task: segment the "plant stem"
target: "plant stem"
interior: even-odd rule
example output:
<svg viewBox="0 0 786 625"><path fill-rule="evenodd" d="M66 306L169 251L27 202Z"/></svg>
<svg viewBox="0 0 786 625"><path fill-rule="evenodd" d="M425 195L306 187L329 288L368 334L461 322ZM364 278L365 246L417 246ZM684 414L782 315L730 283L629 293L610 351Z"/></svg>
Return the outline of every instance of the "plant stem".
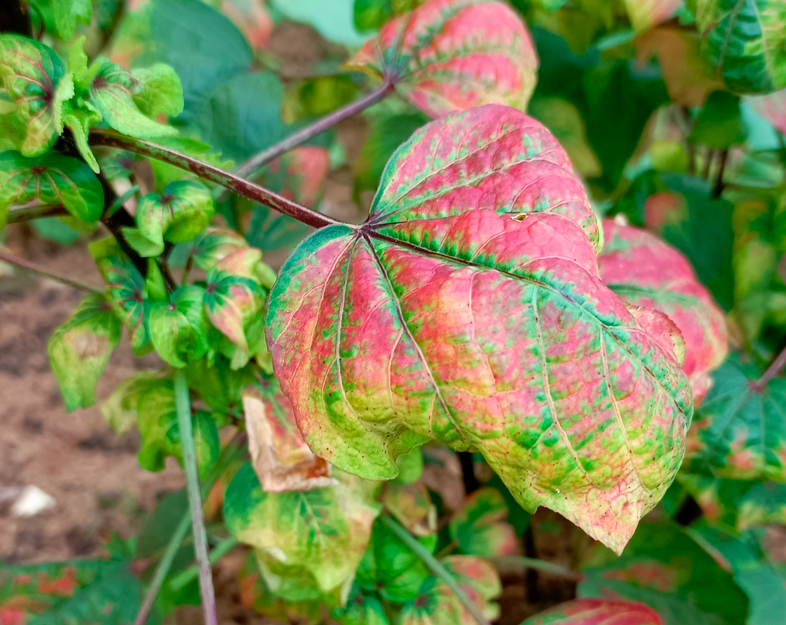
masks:
<svg viewBox="0 0 786 625"><path fill-rule="evenodd" d="M245 178L253 178L259 169L289 151L343 121L363 111L384 99L393 91L394 85L387 79L382 85L367 95L340 108L256 155L238 167L235 172L237 176Z"/></svg>
<svg viewBox="0 0 786 625"><path fill-rule="evenodd" d="M198 566L192 566L177 575L171 580L170 584L171 590L178 591L198 576ZM209 558L212 565L224 555L240 543L233 537L228 537L219 542L211 552Z"/></svg>
<svg viewBox="0 0 786 625"><path fill-rule="evenodd" d="M189 511L183 517L168 544L164 555L157 568L141 607L134 622L134 625L146 625L148 619L153 606L181 544L191 526L191 516Z"/></svg>
<svg viewBox="0 0 786 625"><path fill-rule="evenodd" d="M182 370L176 369L174 373L175 394L183 462L186 474L192 525L195 554L199 571L200 587L205 625L218 625L212 576L208 550L202 503L192 426L190 393L185 374Z"/></svg>
<svg viewBox="0 0 786 625"><path fill-rule="evenodd" d="M143 140L123 136L109 131L95 130L90 133L90 144L122 149L164 162L192 173L205 180L210 181L289 216L315 228L338 224L347 225L283 197L236 175L194 158L162 146Z"/></svg>
<svg viewBox="0 0 786 625"><path fill-rule="evenodd" d="M382 522L390 529L431 569L433 573L444 581L471 615L478 625L489 625L489 623L478 608L469 598L449 571L415 538L411 535L394 519L384 513L381 518Z"/></svg>
<svg viewBox="0 0 786 625"><path fill-rule="evenodd" d="M578 572L570 570L569 568L543 560L519 556L501 556L493 559L495 563L503 565L512 565L521 566L529 569L542 571L563 577L570 580L578 582L584 580L584 575Z"/></svg>
<svg viewBox="0 0 786 625"><path fill-rule="evenodd" d="M715 151L707 147L705 153L705 161L702 176L705 180L709 180L712 166L715 154Z"/></svg>
<svg viewBox="0 0 786 625"><path fill-rule="evenodd" d="M461 467L464 486L466 495L469 495L478 489L480 485L474 471L474 464L472 452L457 452Z"/></svg>
<svg viewBox="0 0 786 625"><path fill-rule="evenodd" d="M720 198L724 188L723 178L727 161L729 151L727 149L722 151L720 155L718 172L717 173L715 186L713 192L713 198L717 199Z"/></svg>
<svg viewBox="0 0 786 625"><path fill-rule="evenodd" d="M530 604L534 604L540 601L539 576L536 568L530 566L525 573L525 587L527 594L527 598ZM522 541L525 555L528 560L538 560L531 517L527 526L524 532Z"/></svg>
<svg viewBox="0 0 786 625"><path fill-rule="evenodd" d="M21 223L41 218L63 216L67 216L71 214L62 205L34 205L30 206L19 207L9 210L7 219L7 223Z"/></svg>
<svg viewBox="0 0 786 625"><path fill-rule="evenodd" d="M778 375L786 366L786 348L784 348L777 356L762 376L750 385L756 392L763 392L768 382Z"/></svg>
<svg viewBox="0 0 786 625"><path fill-rule="evenodd" d="M61 273L38 264L5 252L0 249L0 261L3 261L40 276L49 278L78 289L98 294L105 295L105 288Z"/></svg>

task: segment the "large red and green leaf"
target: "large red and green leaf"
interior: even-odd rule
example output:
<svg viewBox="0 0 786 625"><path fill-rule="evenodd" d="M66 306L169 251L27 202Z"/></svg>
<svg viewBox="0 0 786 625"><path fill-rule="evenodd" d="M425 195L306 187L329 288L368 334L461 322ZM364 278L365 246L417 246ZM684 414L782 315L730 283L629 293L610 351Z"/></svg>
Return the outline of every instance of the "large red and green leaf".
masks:
<svg viewBox="0 0 786 625"><path fill-rule="evenodd" d="M526 620L522 625L662 625L662 620L656 612L644 604L625 601L602 599L577 599L553 607L546 611Z"/></svg>
<svg viewBox="0 0 786 625"><path fill-rule="evenodd" d="M89 295L76 307L67 321L56 329L50 338L47 347L51 365L59 384L68 411L91 406L95 403L95 393L96 385L114 349L119 342L122 328L120 321L114 313L106 299L99 295Z"/></svg>
<svg viewBox="0 0 786 625"><path fill-rule="evenodd" d="M767 93L786 87L786 32L782 29L786 15L786 3L782 0L693 0L698 31L703 35L702 53L717 67L718 74L733 91L744 93Z"/></svg>
<svg viewBox="0 0 786 625"><path fill-rule="evenodd" d="M330 477L330 467L325 460L314 455L306 444L297 426L291 404L281 390L277 379L272 376L264 376L243 392L243 408L249 440L249 450L254 468L265 492L303 491L337 485L337 481Z"/></svg>
<svg viewBox="0 0 786 625"><path fill-rule="evenodd" d="M63 130L63 104L74 95L73 80L59 56L49 47L31 39L13 34L5 34L0 37L0 73L6 93L15 102L14 125L21 135L17 147L26 156L40 155L49 149Z"/></svg>
<svg viewBox="0 0 786 625"><path fill-rule="evenodd" d="M392 20L381 29L378 37L366 43L352 60L351 64L376 74L394 76L396 89L417 107L433 117L440 117L450 112L493 103L504 104L525 109L537 81L538 57L530 34L518 15L507 5L496 0L430 0L419 7Z"/></svg>
<svg viewBox="0 0 786 625"><path fill-rule="evenodd" d="M372 525L380 510L366 484L354 476L344 475L339 477L340 484L334 487L279 493L267 493L263 490L251 464L247 463L235 475L226 493L224 513L228 528L237 539L256 548L261 575L275 594L288 601L316 600L328 593L348 593L355 572L370 538Z"/></svg>
<svg viewBox="0 0 786 625"><path fill-rule="evenodd" d="M586 578L578 584L579 597L601 597L609 599L622 599L644 603L655 610L663 620L664 625L732 625L746 622L748 599L735 582L732 575L721 567L691 538L678 526L666 523L657 524L643 523L620 558L599 546L591 553L587 567L583 569Z"/></svg>
<svg viewBox="0 0 786 625"><path fill-rule="evenodd" d="M601 278L616 294L633 304L657 309L669 316L679 329L685 343L685 358L682 366L691 383L694 399L698 403L708 390L711 382L710 372L720 366L728 352L728 339L723 314L714 303L705 287L699 283L688 261L675 249L643 230L606 219L603 223L605 244L598 261Z"/></svg>
<svg viewBox="0 0 786 625"><path fill-rule="evenodd" d="M113 559L102 560L96 559L37 564L24 566L0 564L0 622L4 625L47 625L53 623L110 623L118 625L132 625L141 605L142 589L140 581L132 572L131 562Z"/></svg>
<svg viewBox="0 0 786 625"><path fill-rule="evenodd" d="M698 412L690 433L692 439L686 462L693 473L737 480L769 480L786 483L786 414L783 409L786 401L786 380L782 378L773 379L763 385L758 385L759 369L755 365L742 362L738 354L732 354L713 376L713 386Z"/></svg>
<svg viewBox="0 0 786 625"><path fill-rule="evenodd" d="M518 542L514 528L507 522L508 508L502 493L494 488L482 488L470 495L460 510L455 513L451 519L449 527L450 535L462 553L488 558L516 554Z"/></svg>
<svg viewBox="0 0 786 625"><path fill-rule="evenodd" d="M334 465L369 479L391 479L397 475L396 457L433 439L459 450L479 450L526 510L545 505L569 518L595 537L620 550L642 516L659 501L680 466L692 405L689 385L674 355L674 341L681 343L678 330L661 312L628 308L599 278L595 252L601 243L597 221L561 147L539 123L513 108L492 105L453 115L424 127L392 157L368 219L361 227L330 226L312 235L291 255L269 297L268 343L282 388L292 401L300 430L311 448Z"/></svg>

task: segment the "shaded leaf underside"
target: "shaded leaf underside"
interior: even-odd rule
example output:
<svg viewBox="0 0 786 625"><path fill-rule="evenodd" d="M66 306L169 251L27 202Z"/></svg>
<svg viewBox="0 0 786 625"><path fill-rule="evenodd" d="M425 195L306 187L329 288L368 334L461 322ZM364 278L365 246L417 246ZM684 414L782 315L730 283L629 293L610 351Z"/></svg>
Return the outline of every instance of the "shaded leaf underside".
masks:
<svg viewBox="0 0 786 625"><path fill-rule="evenodd" d="M428 125L399 150L388 165L369 220L361 227L332 226L318 231L292 254L270 298L268 340L282 388L293 401L300 429L313 450L337 466L373 480L396 477L395 457L432 438L458 449L479 449L526 509L549 506L614 548L623 546L641 515L656 505L680 464L690 412L690 391L663 337L674 328L662 315L642 308L634 314L598 280L595 250L599 246L597 224L562 149L540 125L516 110L490 105Z"/></svg>

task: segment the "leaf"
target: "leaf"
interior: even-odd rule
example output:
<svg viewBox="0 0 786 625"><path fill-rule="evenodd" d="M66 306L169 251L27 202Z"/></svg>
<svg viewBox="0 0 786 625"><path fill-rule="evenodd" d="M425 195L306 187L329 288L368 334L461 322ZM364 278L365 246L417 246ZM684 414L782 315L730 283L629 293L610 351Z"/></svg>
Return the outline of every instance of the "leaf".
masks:
<svg viewBox="0 0 786 625"><path fill-rule="evenodd" d="M743 541L718 529L699 524L687 530L695 540L727 570L731 570L738 585L743 589L750 599L750 610L746 623L754 623L758 625L780 625L786 612L786 585L784 578L777 573L772 565L761 561L755 552Z"/></svg>
<svg viewBox="0 0 786 625"><path fill-rule="evenodd" d="M341 625L391 625L386 614L383 604L374 596L366 596L355 586L349 597L346 608L335 609L333 615Z"/></svg>
<svg viewBox="0 0 786 625"><path fill-rule="evenodd" d="M265 492L304 491L336 485L336 480L330 477L330 466L321 458L314 455L304 441L297 427L291 404L281 390L277 379L272 376L264 376L256 383L246 389L243 395L243 404L246 427L249 439L249 450L255 471Z"/></svg>
<svg viewBox="0 0 786 625"><path fill-rule="evenodd" d="M230 364L227 359L217 355L212 364L208 359L190 360L188 367L188 376L189 386L192 392L203 400L214 413L220 413L234 416L239 418L243 418L242 392L255 381L254 372L249 368L242 368L236 371L230 369Z"/></svg>
<svg viewBox="0 0 786 625"><path fill-rule="evenodd" d="M159 371L143 370L136 372L118 384L107 399L100 404L101 413L113 431L120 435L128 431L137 423L138 397L141 390L161 377Z"/></svg>
<svg viewBox="0 0 786 625"><path fill-rule="evenodd" d="M174 367L180 368L185 367L187 363L184 358L188 358L188 348L193 338L194 333L186 316L177 309L177 305L173 302L157 302L151 306L149 314L148 324L151 341L156 350L163 360ZM201 311L202 300L199 300L199 310Z"/></svg>
<svg viewBox="0 0 786 625"><path fill-rule="evenodd" d="M641 33L648 30L653 27L672 18L683 3L683 0L625 0L624 4L632 24L637 32Z"/></svg>
<svg viewBox="0 0 786 625"><path fill-rule="evenodd" d="M224 512L228 529L239 540L255 547L261 567L262 576L274 592L282 598L295 601L305 599L300 593L314 583L319 592L328 593L350 583L369 540L372 524L379 511L379 506L358 487L357 480L348 476L336 487L281 493L264 493L250 463L246 463L234 477L226 494Z"/></svg>
<svg viewBox="0 0 786 625"><path fill-rule="evenodd" d="M146 117L137 106L134 97L139 93L145 93L138 79L128 71L117 65L105 60L90 85L90 96L89 103L101 114L103 121L119 132L138 138L152 138L177 134L174 128L160 124Z"/></svg>
<svg viewBox="0 0 786 625"><path fill-rule="evenodd" d="M713 149L725 150L732 146L744 143L748 133L748 127L742 120L739 97L724 91L714 91L709 96L694 122L688 141L696 145L703 145Z"/></svg>
<svg viewBox="0 0 786 625"><path fill-rule="evenodd" d="M717 68L718 74L732 91L739 93L765 93L786 87L786 58L785 35L782 28L786 4L781 0L694 0L697 27L703 38L702 52Z"/></svg>
<svg viewBox="0 0 786 625"><path fill-rule="evenodd" d="M57 379L66 404L66 410L70 412L78 408L86 408L95 404L95 391L96 385L114 349L119 342L121 334L121 323L110 308L104 297L97 295L88 295L76 307L67 321L56 329L48 341L47 348L51 365Z"/></svg>
<svg viewBox="0 0 786 625"><path fill-rule="evenodd" d="M507 522L508 508L502 494L494 488L483 488L471 494L460 510L456 511L450 521L449 529L452 540L456 541L459 549L465 554L489 558L515 554L518 548L518 542L514 528Z"/></svg>
<svg viewBox="0 0 786 625"><path fill-rule="evenodd" d="M141 605L142 587L140 582L132 572L130 562L119 560L90 559L29 565L24 566L0 564L0 617L5 624L25 623L29 625L53 625L57 623L110 623L118 625L131 625Z"/></svg>
<svg viewBox="0 0 786 625"><path fill-rule="evenodd" d="M170 265L174 267L184 267L190 259L194 266L207 271L215 267L216 263L232 253L249 247L248 243L242 235L233 230L226 228L208 227L204 232L188 242L177 244L173 249L170 255Z"/></svg>
<svg viewBox="0 0 786 625"><path fill-rule="evenodd" d="M392 73L395 77L396 89L413 104L432 117L441 117L452 111L461 111L485 104L506 104L524 110L535 86L539 61L531 36L518 15L504 3L493 0L430 0L414 10L387 23L376 38L364 44L351 62L352 66L377 74Z"/></svg>
<svg viewBox="0 0 786 625"><path fill-rule="evenodd" d="M786 399L786 380L777 377L760 388L754 383L759 377L758 367L743 363L738 355L733 353L713 376L713 386L699 410L690 434L696 441L685 460L690 472L730 479L786 481L786 416L782 408Z"/></svg>
<svg viewBox="0 0 786 625"><path fill-rule="evenodd" d="M432 502L427 488L419 482L403 483L394 480L386 485L382 500L388 511L414 536L423 537L435 534L437 530L437 510Z"/></svg>
<svg viewBox="0 0 786 625"><path fill-rule="evenodd" d="M317 205L321 197L329 168L329 152L324 148L313 146L295 148L267 167L256 180L263 186L303 205L310 207ZM292 218L260 204L254 204L246 234L249 244L266 252L281 250L289 251L314 230Z"/></svg>
<svg viewBox="0 0 786 625"><path fill-rule="evenodd" d="M249 345L246 331L263 304L266 291L259 285L254 268L240 275L235 269L238 263L246 263L251 267L260 263L261 251L251 248L245 248L237 251L221 260L207 273L204 301L206 313L212 324L244 353L249 355Z"/></svg>
<svg viewBox="0 0 786 625"><path fill-rule="evenodd" d="M689 107L702 106L710 92L723 88L724 84L716 75L715 67L700 54L701 40L695 33L664 27L651 30L636 38L637 62L640 67L644 67L653 56L657 57L670 100Z"/></svg>
<svg viewBox="0 0 786 625"><path fill-rule="evenodd" d="M654 609L662 618L664 625L735 625L746 621L748 601L741 589L736 585L731 574L725 571L676 525L664 523L657 524L643 523L620 558L607 551L597 548L590 557L589 567L583 569L585 580L579 583L578 594L580 598L590 597L619 598L643 603Z"/></svg>
<svg viewBox="0 0 786 625"><path fill-rule="evenodd" d="M420 448L415 448L409 452L398 457L396 461L399 471L397 481L401 483L409 483L417 481L421 477L423 470L423 458Z"/></svg>
<svg viewBox="0 0 786 625"><path fill-rule="evenodd" d="M100 114L94 111L82 109L72 109L64 115L64 123L72 132L77 148L80 154L95 173L99 173L100 169L97 161L89 146L88 138L90 129L94 122L100 121L101 117Z"/></svg>
<svg viewBox="0 0 786 625"><path fill-rule="evenodd" d="M691 412L690 391L671 349L679 331L660 312L631 310L598 280L595 250L601 241L595 218L561 148L540 124L509 107L487 106L428 124L392 157L367 222L360 227L332 226L319 230L296 249L283 268L268 301L268 344L282 389L292 401L300 430L313 451L338 467L371 479L392 479L399 473L394 458L432 439L458 450L479 450L527 511L544 505L567 517L593 536L621 550L639 519L661 498L679 465ZM618 497L625 497L625 512L618 505Z"/></svg>
<svg viewBox="0 0 786 625"><path fill-rule="evenodd" d="M678 480L694 498L700 506L708 522L714 525L721 523L729 527L742 531L752 527L773 523L786 524L786 485L769 481L765 482L719 479L690 474L683 470L678 476Z"/></svg>
<svg viewBox="0 0 786 625"><path fill-rule="evenodd" d="M164 461L167 456L174 456L182 466L182 453L173 382L168 379L161 379L155 384L149 384L141 389L137 400L138 424L141 437L141 446L138 456L139 462L146 470L154 472L161 471L164 467ZM220 446L217 428L209 413L201 410L192 415L193 433L200 478L204 478L216 463L220 450Z"/></svg>
<svg viewBox="0 0 786 625"><path fill-rule="evenodd" d="M20 205L35 201L40 204L49 204L62 205L75 217L89 223L93 223L99 220L104 211L104 193L100 183L89 167L77 159L50 152L40 157L28 158L15 151L0 152L0 226L4 226L9 205Z"/></svg>
<svg viewBox="0 0 786 625"><path fill-rule="evenodd" d="M682 366L691 383L694 399L697 405L708 391L711 383L710 373L724 361L728 351L728 338L723 314L714 303L708 292L697 280L689 263L678 251L645 231L629 226L621 225L612 220L603 220L605 247L598 260L601 278L618 295L634 305L657 309L667 315L679 329L685 343L685 357Z"/></svg>
<svg viewBox="0 0 786 625"><path fill-rule="evenodd" d="M524 621L522 625L645 625L662 625L662 621L659 615L645 604L607 599L575 599L555 606Z"/></svg>
<svg viewBox="0 0 786 625"><path fill-rule="evenodd" d="M54 16L58 32L61 38L67 41L73 39L76 29L78 23L90 25L92 17L92 4L93 0L53 0Z"/></svg>
<svg viewBox="0 0 786 625"><path fill-rule="evenodd" d="M136 353L140 353L148 344L150 340L146 317L148 310L148 293L144 278L132 263L117 256L96 257L95 248L91 248L91 252L96 260L96 264L103 277L107 287L107 294L113 310L118 317L122 320L128 331L132 347Z"/></svg>
<svg viewBox="0 0 786 625"><path fill-rule="evenodd" d="M476 621L469 612L459 601L454 593L441 578L432 576L423 583L418 598L402 607L400 625L473 625ZM498 607L487 602L501 593L501 583L492 565L480 559L466 556L453 556L444 560L447 569L456 576L460 586L473 602L491 619L498 617Z"/></svg>
<svg viewBox="0 0 786 625"><path fill-rule="evenodd" d="M48 151L63 130L62 117L63 103L73 96L73 82L62 61L52 49L36 41L18 35L4 34L0 36L0 74L7 94L17 105L14 117L15 123L23 132L24 137L18 149L26 156L36 156Z"/></svg>
<svg viewBox="0 0 786 625"><path fill-rule="evenodd" d="M140 84L139 91L133 95L134 102L140 111L149 118L155 118L160 115L164 115L168 117L174 117L180 114L184 109L183 90L178 75L172 67L162 63L158 63L148 67L134 70L133 76Z"/></svg>
<svg viewBox="0 0 786 625"><path fill-rule="evenodd" d="M207 227L214 213L214 203L210 191L202 184L190 181L179 181L168 184L162 194L151 193L144 196L139 202L136 218L137 230L127 228L123 230L130 244L144 257L159 256L164 250L164 241L179 243L194 239Z"/></svg>
<svg viewBox="0 0 786 625"><path fill-rule="evenodd" d="M389 601L400 603L416 599L424 582L430 575L430 571L415 553L383 523L378 522L374 524L370 542L357 568L356 582L363 589L369 591L379 591L381 597ZM417 538L419 542L430 552L434 553L437 543L437 535Z"/></svg>

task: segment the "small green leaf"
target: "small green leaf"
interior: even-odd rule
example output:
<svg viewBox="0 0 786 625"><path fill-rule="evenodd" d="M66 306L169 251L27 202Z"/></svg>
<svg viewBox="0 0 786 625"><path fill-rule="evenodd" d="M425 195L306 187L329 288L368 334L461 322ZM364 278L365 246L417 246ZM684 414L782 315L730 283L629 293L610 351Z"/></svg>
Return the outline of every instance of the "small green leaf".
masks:
<svg viewBox="0 0 786 625"><path fill-rule="evenodd" d="M141 88L134 96L134 102L142 113L151 118L155 118L159 115L165 115L171 117L179 115L183 110L184 105L182 85L178 76L174 69L168 65L159 63L150 67L134 70L133 76L141 83Z"/></svg>
<svg viewBox="0 0 786 625"><path fill-rule="evenodd" d="M163 194L149 193L140 200L136 217L137 229L125 228L124 232L130 245L144 257L158 256L164 251L164 241L178 243L188 241L200 234L207 226L214 213L214 203L209 190L202 184L190 181L179 181L168 184Z"/></svg>
<svg viewBox="0 0 786 625"><path fill-rule="evenodd" d="M148 384L140 391L138 399L138 425L141 437L141 448L138 454L139 463L149 471L161 471L164 467L164 461L167 456L174 456L182 465L182 455L173 382L168 379L162 379L153 384ZM220 449L217 427L208 412L198 411L192 418L195 447L200 477L204 477L216 462Z"/></svg>
<svg viewBox="0 0 786 625"><path fill-rule="evenodd" d="M64 116L64 123L71 131L80 154L95 173L99 173L100 169L99 165L88 143L89 131L93 123L100 121L101 117L97 112L91 110L78 108L69 110Z"/></svg>
<svg viewBox="0 0 786 625"><path fill-rule="evenodd" d="M119 383L112 392L107 400L101 403L100 408L102 415L112 429L118 434L122 434L130 430L137 422L137 415L139 392L148 385L154 385L161 377L161 373L157 371L143 370L133 374Z"/></svg>
<svg viewBox="0 0 786 625"><path fill-rule="evenodd" d="M137 106L133 97L140 92L140 82L130 72L115 64L105 60L90 85L90 98L89 102L102 116L103 120L113 128L118 131L131 136L141 138L148 138L172 135L178 133L174 128L162 125L146 117Z"/></svg>
<svg viewBox="0 0 786 625"><path fill-rule="evenodd" d="M242 418L243 414L242 397L244 389L255 381L255 376L251 368L244 368L237 371L230 370L229 361L218 355L212 364L207 359L191 360L188 365L188 379L192 393L196 393L213 411Z"/></svg>
<svg viewBox="0 0 786 625"><path fill-rule="evenodd" d="M96 264L104 279L107 286L107 291L114 311L121 319L129 332L132 347L136 353L142 353L143 348L147 347L150 339L146 319L147 309L149 305L147 289L144 278L132 263L118 256L113 255L96 257L96 251L98 246L94 245L89 248L96 259Z"/></svg>
<svg viewBox="0 0 786 625"><path fill-rule="evenodd" d="M397 478L397 482L408 483L419 480L423 470L423 457L420 448L415 448L409 452L398 457L396 461L399 470L399 474Z"/></svg>
<svg viewBox="0 0 786 625"><path fill-rule="evenodd" d="M398 481L392 481L386 485L382 500L387 509L409 532L415 536L423 537L435 534L437 529L437 510L432 502L427 488L420 482L404 483L398 483Z"/></svg>
<svg viewBox="0 0 786 625"><path fill-rule="evenodd" d="M90 25L92 17L92 4L93 0L53 0L54 17L57 29L61 38L67 41L73 39L78 22L85 25Z"/></svg>
<svg viewBox="0 0 786 625"><path fill-rule="evenodd" d="M354 585L347 602L346 607L333 610L333 617L342 625L390 625L390 624L383 605L375 596L369 595L364 595L358 586Z"/></svg>
<svg viewBox="0 0 786 625"><path fill-rule="evenodd" d="M98 179L86 164L77 159L56 153L48 153L35 158L26 157L15 151L0 152L0 226L4 226L9 205L14 204L25 204L34 200L41 204L63 205L73 216L90 224L99 220L104 210L104 196L103 189Z"/></svg>
<svg viewBox="0 0 786 625"><path fill-rule="evenodd" d="M159 302L151 305L148 323L151 341L156 350L164 361L175 367L181 368L186 366L186 361L182 358L187 355L188 349L193 337L193 331L187 318L179 311L174 303Z"/></svg>
<svg viewBox="0 0 786 625"><path fill-rule="evenodd" d="M191 360L199 359L209 352L211 346L209 336L211 328L203 306L205 290L199 286L190 286L186 285L178 288L171 296L171 300L176 307L177 312L185 317L192 332L191 340L188 350L188 355Z"/></svg>
<svg viewBox="0 0 786 625"><path fill-rule="evenodd" d="M169 258L170 265L174 267L185 267L190 258L194 266L207 271L214 268L217 262L229 255L239 250L249 248L248 243L243 236L233 230L226 228L208 227L204 232L189 242L178 244L173 248Z"/></svg>
<svg viewBox="0 0 786 625"><path fill-rule="evenodd" d="M451 538L457 543L460 550L466 554L490 558L514 554L518 544L514 528L507 522L508 508L503 495L498 490L491 488L482 488L468 497L464 505L453 515L449 526Z"/></svg>
<svg viewBox="0 0 786 625"><path fill-rule="evenodd" d="M262 575L282 598L294 601L308 599L307 589L312 589L315 594L334 591L351 580L369 540L372 525L379 512L379 507L363 489L362 480L344 474L339 486L301 492L265 493L250 463L246 463L233 478L225 497L224 514L228 529L239 540L255 547L260 561Z"/></svg>
<svg viewBox="0 0 786 625"><path fill-rule="evenodd" d="M48 343L47 348L52 368L58 380L66 405L66 411L89 407L95 403L95 388L112 352L119 342L121 333L121 323L110 308L104 297L97 295L89 295L75 308L70 318L53 333Z"/></svg>
<svg viewBox="0 0 786 625"><path fill-rule="evenodd" d="M725 91L715 91L709 95L693 125L688 141L693 144L706 146L712 149L728 150L731 146L742 144L748 136L748 126L743 122L740 107L740 97Z"/></svg>
<svg viewBox="0 0 786 625"><path fill-rule="evenodd" d="M19 148L25 156L37 156L50 148L62 131L62 104L73 96L73 81L71 75L66 73L65 65L52 49L38 42L21 36L7 34L0 36L0 72L6 92L17 105L15 121L24 136Z"/></svg>

